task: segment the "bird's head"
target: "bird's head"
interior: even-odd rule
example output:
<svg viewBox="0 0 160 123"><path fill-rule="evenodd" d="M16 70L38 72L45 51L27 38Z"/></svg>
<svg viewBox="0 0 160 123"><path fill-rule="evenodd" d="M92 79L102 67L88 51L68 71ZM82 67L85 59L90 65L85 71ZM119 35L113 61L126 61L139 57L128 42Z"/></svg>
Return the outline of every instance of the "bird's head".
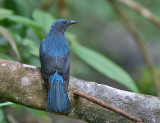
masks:
<svg viewBox="0 0 160 123"><path fill-rule="evenodd" d="M50 30L51 31L56 30L54 31L61 32L63 33L69 25L77 23L77 21L70 20L64 19L58 19L60 20L56 20L53 24Z"/></svg>

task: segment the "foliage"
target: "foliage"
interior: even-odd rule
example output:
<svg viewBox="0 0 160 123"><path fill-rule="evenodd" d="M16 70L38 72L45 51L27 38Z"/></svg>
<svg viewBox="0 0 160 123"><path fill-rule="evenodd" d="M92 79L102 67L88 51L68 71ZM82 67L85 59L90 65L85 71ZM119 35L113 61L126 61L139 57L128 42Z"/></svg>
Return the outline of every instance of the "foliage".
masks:
<svg viewBox="0 0 160 123"><path fill-rule="evenodd" d="M0 13L1 17L0 15L0 21L4 19L8 16L12 14L14 12L12 10L4 9L0 8Z"/></svg>
<svg viewBox="0 0 160 123"><path fill-rule="evenodd" d="M9 42L17 57L17 59L20 59L19 51L18 50L15 42L9 30L6 28L2 26L0 26L0 32L1 34L6 40L7 41Z"/></svg>
<svg viewBox="0 0 160 123"><path fill-rule="evenodd" d="M136 73L140 72L141 74L141 75L137 80L137 85L141 91L141 93L151 95L155 95L156 96L157 95L156 92L154 84L152 79L150 75L147 67L145 66L143 66L134 71ZM156 70L159 75L160 75L160 66L156 66Z"/></svg>
<svg viewBox="0 0 160 123"><path fill-rule="evenodd" d="M6 123L4 114L2 109L0 107L0 123Z"/></svg>
<svg viewBox="0 0 160 123"><path fill-rule="evenodd" d="M129 89L135 92L138 92L138 90L133 81L127 73L121 68L109 59L101 54L93 50L83 46L77 45L72 45L71 48L73 52L77 55L83 60L95 69L101 73L118 82L122 84L128 88Z"/></svg>

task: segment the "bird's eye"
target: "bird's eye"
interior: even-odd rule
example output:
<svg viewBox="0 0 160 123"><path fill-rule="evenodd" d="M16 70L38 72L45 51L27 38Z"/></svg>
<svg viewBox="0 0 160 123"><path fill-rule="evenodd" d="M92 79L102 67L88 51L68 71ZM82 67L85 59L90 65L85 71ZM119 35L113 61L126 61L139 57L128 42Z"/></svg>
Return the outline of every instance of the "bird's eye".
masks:
<svg viewBox="0 0 160 123"><path fill-rule="evenodd" d="M66 21L64 21L63 24L66 24Z"/></svg>

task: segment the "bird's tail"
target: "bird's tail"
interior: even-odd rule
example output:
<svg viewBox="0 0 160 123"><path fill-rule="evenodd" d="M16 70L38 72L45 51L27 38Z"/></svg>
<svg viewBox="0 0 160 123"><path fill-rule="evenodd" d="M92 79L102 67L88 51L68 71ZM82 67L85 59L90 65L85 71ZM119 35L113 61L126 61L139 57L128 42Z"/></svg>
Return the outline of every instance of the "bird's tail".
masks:
<svg viewBox="0 0 160 123"><path fill-rule="evenodd" d="M63 77L60 74L59 76L57 71L54 75L51 75L49 81L50 79L50 83L51 87L48 91L48 95L47 104L46 109L47 107L47 111L51 112L62 113L66 113L71 109L71 105L69 100L67 92L64 91L63 83L64 83Z"/></svg>

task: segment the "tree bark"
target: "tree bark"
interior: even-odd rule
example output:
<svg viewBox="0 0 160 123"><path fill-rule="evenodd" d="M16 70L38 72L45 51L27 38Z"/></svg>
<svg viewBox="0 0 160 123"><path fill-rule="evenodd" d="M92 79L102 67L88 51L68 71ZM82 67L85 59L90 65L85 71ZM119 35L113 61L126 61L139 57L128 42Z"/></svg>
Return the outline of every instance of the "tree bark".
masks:
<svg viewBox="0 0 160 123"><path fill-rule="evenodd" d="M115 122L122 123L128 123L132 122L122 116L118 114L103 108L98 105L91 102L81 97L77 97L73 95L73 91L76 89L93 96L113 106L117 107L126 112L141 119L146 123L158 123L160 120L160 98L136 93L129 92L113 88L106 85L98 84L94 82L89 82L75 78L76 77L71 77L70 80L69 88L68 92L70 100L72 104L72 109L70 113L65 116L69 117L79 119L89 122L96 123L117 123ZM37 67L10 61L0 59L0 97L8 101L12 101L12 102L36 109L45 111L46 100L47 96L47 91L45 86L41 75L40 68Z"/></svg>

